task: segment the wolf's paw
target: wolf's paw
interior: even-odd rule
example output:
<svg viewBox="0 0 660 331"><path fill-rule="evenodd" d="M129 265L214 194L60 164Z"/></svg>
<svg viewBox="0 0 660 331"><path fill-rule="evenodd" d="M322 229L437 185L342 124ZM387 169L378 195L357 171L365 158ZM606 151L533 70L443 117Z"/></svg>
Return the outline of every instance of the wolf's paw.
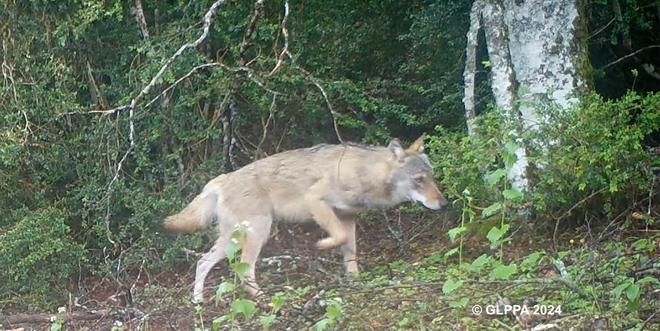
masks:
<svg viewBox="0 0 660 331"><path fill-rule="evenodd" d="M345 262L345 268L346 274L347 276L356 277L359 275L359 270L357 262L353 261L347 261L349 262Z"/></svg>
<svg viewBox="0 0 660 331"><path fill-rule="evenodd" d="M342 240L338 240L337 238L332 237L328 237L318 241L316 244L316 247L321 250L329 249L337 247L343 245L346 241L346 239Z"/></svg>

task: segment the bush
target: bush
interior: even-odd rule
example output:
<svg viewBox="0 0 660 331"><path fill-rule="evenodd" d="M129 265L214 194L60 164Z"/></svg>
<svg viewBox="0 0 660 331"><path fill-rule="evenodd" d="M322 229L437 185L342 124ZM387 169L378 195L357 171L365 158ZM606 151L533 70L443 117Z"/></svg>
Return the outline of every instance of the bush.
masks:
<svg viewBox="0 0 660 331"><path fill-rule="evenodd" d="M1 298L9 298L8 302L3 300L2 305L13 304L30 308L35 307L52 306L56 302L66 297L66 286L86 258L84 248L80 245L75 243L69 235L69 227L65 224L63 211L53 208L36 211L22 219L6 232L0 231L0 273L1 284L0 289Z"/></svg>
<svg viewBox="0 0 660 331"><path fill-rule="evenodd" d="M652 139L652 133L660 130L660 94L651 94L644 97L631 93L618 101L607 101L594 94L584 98L579 108L574 111L564 112L554 109L548 109L542 115L548 119L532 137L536 143L532 148L533 161L542 167L537 172L536 185L533 200L537 212L565 211L579 203L582 208L588 207L590 203L582 203L585 199L597 203L596 211L600 210L607 214L617 212L632 205L639 194L648 191L652 176L651 165L659 160L643 146L646 139Z"/></svg>
<svg viewBox="0 0 660 331"><path fill-rule="evenodd" d="M653 174L651 168L659 163L657 156L643 146L660 130L660 94L651 94L644 97L631 93L617 101L607 101L594 94L584 98L579 107L571 111L562 111L555 108L542 110L540 116L546 119L536 131L527 132L524 137L527 144L530 163L536 166L530 177L534 185L533 190L527 197L537 215L562 215L569 210L576 212L592 206L589 202L598 204L598 208L589 210L603 213L595 216L609 216L631 206L641 194L648 191ZM493 111L479 117L477 135L467 137L460 133L451 133L438 129L438 135L431 138L428 144L433 163L442 184L450 197L459 198L468 189L474 205L484 207L501 199L501 189L487 184L487 174L504 167L503 157L507 154L505 133L509 130L497 112Z"/></svg>

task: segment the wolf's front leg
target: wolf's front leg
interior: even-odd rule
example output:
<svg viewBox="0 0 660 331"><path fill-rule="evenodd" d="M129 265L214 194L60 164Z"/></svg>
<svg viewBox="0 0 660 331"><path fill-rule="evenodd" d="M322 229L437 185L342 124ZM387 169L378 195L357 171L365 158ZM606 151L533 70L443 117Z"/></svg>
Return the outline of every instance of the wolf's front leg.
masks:
<svg viewBox="0 0 660 331"><path fill-rule="evenodd" d="M323 228L329 235L329 237L319 240L316 244L317 249L328 249L340 246L346 243L348 235L346 230L330 205L329 205L316 194L309 194L305 197L305 201L312 215L313 220Z"/></svg>
<svg viewBox="0 0 660 331"><path fill-rule="evenodd" d="M272 219L270 216L263 215L251 216L246 222L245 235L242 241L241 252L241 262L245 263L249 266L245 274L245 280L244 287L249 294L254 297L258 297L263 294L256 281L255 269L259 254L263 246L269 238Z"/></svg>
<svg viewBox="0 0 660 331"><path fill-rule="evenodd" d="M356 234L356 225L354 219L343 219L342 224L344 228L347 235L347 239L346 243L341 246L341 251L343 255L344 264L345 268L347 274L357 274L359 271L357 261Z"/></svg>

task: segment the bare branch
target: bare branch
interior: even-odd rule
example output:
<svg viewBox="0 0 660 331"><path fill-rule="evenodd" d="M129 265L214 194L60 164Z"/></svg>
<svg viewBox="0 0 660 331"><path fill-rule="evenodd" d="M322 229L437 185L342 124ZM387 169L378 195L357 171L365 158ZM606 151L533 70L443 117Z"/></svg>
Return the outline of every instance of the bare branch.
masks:
<svg viewBox="0 0 660 331"><path fill-rule="evenodd" d="M311 73L297 64L291 54L287 51L286 53L294 65L307 76L310 81L319 89L332 116L334 129L337 138L339 142L343 144L344 142L339 132L338 127L338 119L340 114L335 111L332 105L329 100L329 99L325 90L318 80L318 79L314 77Z"/></svg>
<svg viewBox="0 0 660 331"><path fill-rule="evenodd" d="M135 108L137 102L155 86L158 81L173 62L188 48L195 48L205 40L209 33L212 18L215 14L219 6L223 4L226 0L219 0L214 3L204 16L203 32L194 42L185 44L178 49L177 52L168 59L158 72L152 79L147 86L144 87L136 97L132 99L130 106L131 109Z"/></svg>
<svg viewBox="0 0 660 331"><path fill-rule="evenodd" d="M277 62L275 66L267 76L271 76L277 72L280 68L284 62L284 58L288 52L289 42L289 38L288 40L289 35L288 30L286 24L288 19L289 13L289 4L288 0L285 0L285 11L284 16L282 20L281 27L282 34L284 38L284 46L282 51L278 57Z"/></svg>
<svg viewBox="0 0 660 331"><path fill-rule="evenodd" d="M97 105L100 105L102 109L108 109L109 107L98 86L93 75L91 66L89 62L90 61L86 61L86 65L88 82L91 91L90 92L92 101Z"/></svg>
<svg viewBox="0 0 660 331"><path fill-rule="evenodd" d="M270 123L274 116L274 111L276 104L276 99L277 95L273 94L271 104L269 108L269 115L266 121L262 125L263 129L262 130L262 136L257 146L256 147L255 155L255 159L258 159L260 157L261 151L262 146L267 136Z"/></svg>
<svg viewBox="0 0 660 331"><path fill-rule="evenodd" d="M224 4L225 0L219 0L214 2L204 16L202 33L195 41L183 45L166 61L155 76L151 80L131 101L130 105L120 106L105 113L106 115L111 114L118 114L128 108L129 112L129 146L115 167L115 173L107 187L106 194L104 199L108 199L108 209L109 207L109 197L112 187L118 179L124 163L135 147L135 130L134 121L135 109L141 98L151 90L169 67L186 49L196 47L206 39L209 33L212 19L220 5ZM115 243L111 238L109 226L109 208L105 220L107 240L114 245Z"/></svg>
<svg viewBox="0 0 660 331"><path fill-rule="evenodd" d="M644 51L649 49L656 48L660 48L660 45L649 45L627 55L607 64L599 69L599 70L603 70L619 63Z"/></svg>
<svg viewBox="0 0 660 331"><path fill-rule="evenodd" d="M223 129L223 159L225 171L233 171L233 155L232 151L233 139L232 135L233 131L232 125L234 109L236 109L235 96L241 85L241 81L239 76L234 76L230 84L228 95L228 103L226 107L222 107L223 113L222 125ZM257 0L254 4L254 11L246 29L241 44L240 44L238 57L239 67L246 67L248 63L246 56L247 51L252 43L253 35L262 12L264 0ZM247 75L252 78L250 69Z"/></svg>
<svg viewBox="0 0 660 331"><path fill-rule="evenodd" d="M133 98L130 105L118 107L112 110L113 113L125 110L127 107L129 110L129 124L130 128L129 135L129 147L120 160L116 167L115 175L109 184L107 189L110 189L119 176L123 163L133 149L135 144L134 136L135 134L133 118L134 118L134 110L139 100L151 90L169 67L186 49L196 47L204 41L208 35L210 29L211 21L219 6L223 4L226 0L218 0L212 5L205 15L204 18L203 32L194 42L185 44L179 48L177 52L168 59L158 72L151 80L148 85L143 88L136 97Z"/></svg>
<svg viewBox="0 0 660 331"><path fill-rule="evenodd" d="M105 318L116 318L125 319L144 315L144 313L136 308L125 308L123 309L105 309L84 311L68 312L61 314L51 314L37 313L33 314L27 313L6 316L0 315L0 322L7 325L34 323L48 323L52 322L52 318L59 316L65 322L88 320L97 320Z"/></svg>
<svg viewBox="0 0 660 331"><path fill-rule="evenodd" d="M215 66L221 65L220 63L215 62L209 63L199 65L194 67L186 74L179 78L173 83L152 99L144 106L145 109L150 107L153 103L166 94L184 80L189 77L195 72L200 69Z"/></svg>

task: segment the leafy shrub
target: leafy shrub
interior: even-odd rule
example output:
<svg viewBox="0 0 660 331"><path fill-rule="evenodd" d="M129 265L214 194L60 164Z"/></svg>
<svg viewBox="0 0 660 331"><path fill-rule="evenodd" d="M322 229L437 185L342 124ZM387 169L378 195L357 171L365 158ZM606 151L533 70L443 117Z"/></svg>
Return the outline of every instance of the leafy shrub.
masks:
<svg viewBox="0 0 660 331"><path fill-rule="evenodd" d="M607 101L594 94L585 97L579 108L567 112L549 108L541 115L548 119L532 137L536 143L533 147L532 160L540 165L533 199L535 208L539 211L562 211L567 210L590 196L600 205L604 205L606 213L614 212L617 207L629 207L638 193L647 189L650 183L652 161L657 163L657 159L643 147L645 139L650 139L653 132L657 133L660 128L660 94L651 94L644 97L631 93L617 101ZM581 207L589 207L588 203Z"/></svg>
<svg viewBox="0 0 660 331"><path fill-rule="evenodd" d="M623 207L627 207L648 188L652 174L651 169L659 160L643 146L660 128L660 94L651 94L644 97L631 93L617 101L607 101L594 94L584 98L579 107L569 112L551 108L540 111L540 116L546 120L534 131L527 132L524 137L528 147L528 153L531 164L535 165L530 177L534 185L533 190L527 197L537 214L562 215L575 206L574 212L590 206L589 202L597 203L606 216ZM482 115L477 124L477 135L465 136L461 133L450 133L439 129L437 136L431 138L429 144L432 160L442 184L450 197L460 199L467 190L472 198L470 207L486 207L501 199L501 189L488 184L488 174L503 168L507 153L504 132L508 131L504 121L496 111Z"/></svg>
<svg viewBox="0 0 660 331"><path fill-rule="evenodd" d="M70 277L76 273L79 267L85 260L85 252L83 247L73 241L69 234L70 230L64 221L64 212L55 208L36 211L22 219L6 232L0 230L0 276L3 284L0 288L2 296L10 298L9 303L25 305L29 307L40 306L48 306L65 297L65 286L70 282Z"/></svg>

